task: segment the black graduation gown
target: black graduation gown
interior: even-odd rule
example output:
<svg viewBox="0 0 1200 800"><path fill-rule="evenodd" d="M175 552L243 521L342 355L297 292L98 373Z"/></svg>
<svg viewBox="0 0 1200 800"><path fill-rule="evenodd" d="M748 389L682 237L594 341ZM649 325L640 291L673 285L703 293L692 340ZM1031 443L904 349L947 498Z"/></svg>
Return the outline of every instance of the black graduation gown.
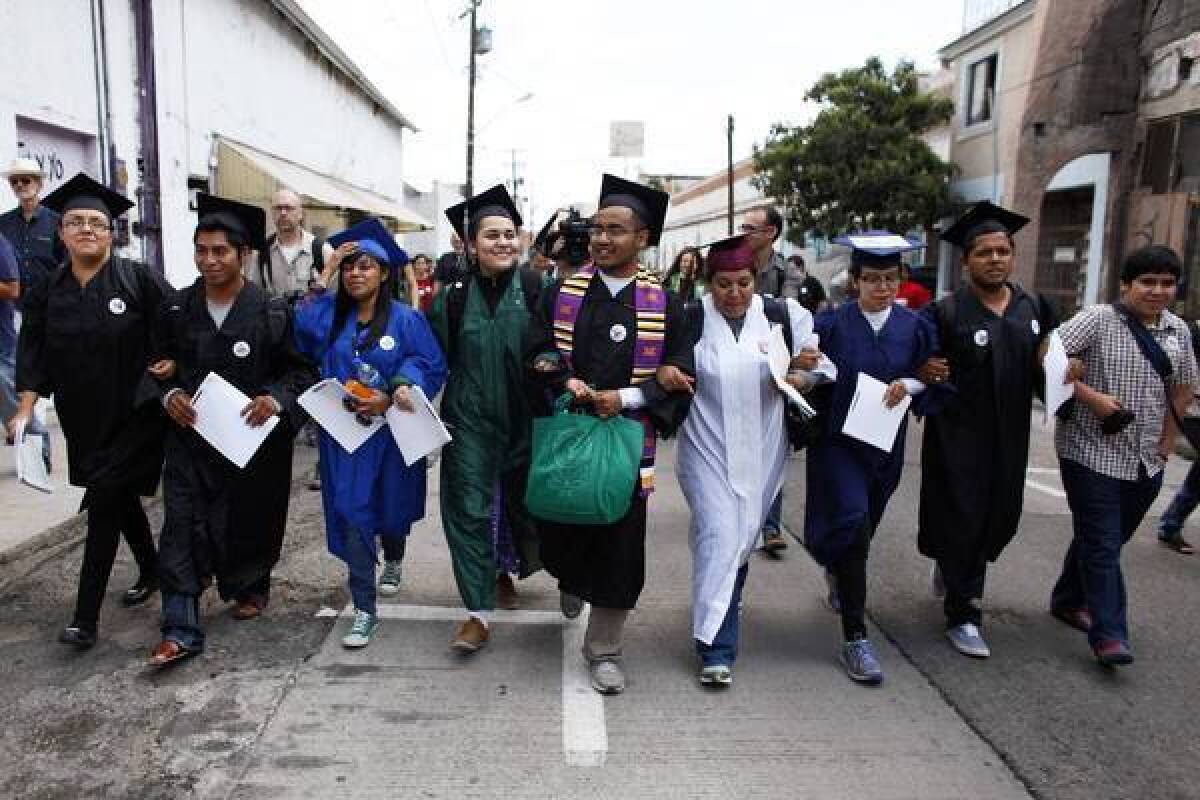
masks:
<svg viewBox="0 0 1200 800"><path fill-rule="evenodd" d="M145 393L142 382L147 365L154 360L152 322L167 288L160 278L139 265L115 257L110 259L85 286L81 286L68 265L60 268L30 288L25 296L16 360L16 389L54 397L56 412L66 439L70 483L86 488L84 508L96 492L129 491L145 496L154 494L162 468L166 418L153 393Z"/></svg>
<svg viewBox="0 0 1200 800"><path fill-rule="evenodd" d="M1010 283L1011 299L1002 316L993 314L965 287L956 292L949 307L946 299L927 306L922 313L938 325L943 355L949 359L952 392L944 392L944 406L926 421L922 450L922 479L920 497L918 547L923 555L968 564L994 561L1016 533L1021 513L1028 452L1032 400L1043 380L1037 352L1045 336L1058 324L1053 309L1044 299ZM945 323L953 316L953 330Z"/></svg>
<svg viewBox="0 0 1200 800"><path fill-rule="evenodd" d="M166 592L196 595L216 576L220 597L229 600L268 575L278 560L285 530L291 483L292 441L304 418L296 398L317 380L316 366L294 348L291 313L283 299L270 299L258 286L248 281L236 298L219 330L207 310L203 280L191 285L163 302L158 328L163 353L177 362L176 376L158 387L163 396L176 387L192 394L210 372L216 372L250 397L270 394L282 407L280 422L245 468L239 470L193 431L171 424L167 435L164 480L165 521L160 544L160 579Z"/></svg>
<svg viewBox="0 0 1200 800"><path fill-rule="evenodd" d="M646 523L646 498L636 495L625 518L609 526L579 526L537 521L544 568L557 578L561 589L602 608L634 608L644 583L644 543ZM560 392L568 378L575 377L602 391L631 386L636 335L635 286L632 282L613 298L598 272L592 279L577 318L574 333L573 372L563 368L549 380L552 391ZM647 401L645 409L660 436L669 436L680 426L690 406L690 393L666 391L652 378L640 384ZM694 375L693 345L680 299L667 292L666 329L663 364L675 366ZM531 326L530 357L554 351L553 323L558 287L542 294L538 317ZM622 341L615 341L610 334L616 324L627 331Z"/></svg>

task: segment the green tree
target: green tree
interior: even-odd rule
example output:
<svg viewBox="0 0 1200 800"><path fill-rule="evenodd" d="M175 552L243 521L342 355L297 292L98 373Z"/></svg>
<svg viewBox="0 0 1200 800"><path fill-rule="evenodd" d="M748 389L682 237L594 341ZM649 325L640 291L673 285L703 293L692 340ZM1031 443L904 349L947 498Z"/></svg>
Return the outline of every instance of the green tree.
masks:
<svg viewBox="0 0 1200 800"><path fill-rule="evenodd" d="M889 76L878 57L871 57L862 67L824 75L804 97L823 106L810 126L791 127L775 124L764 147L755 149L757 186L784 205L792 236L797 242L809 229L828 236L861 229L884 228L900 232L929 227L951 211L953 197L948 184L956 169L933 153L919 135L951 120L954 103L947 97L919 90L917 72L911 62L900 62Z"/></svg>

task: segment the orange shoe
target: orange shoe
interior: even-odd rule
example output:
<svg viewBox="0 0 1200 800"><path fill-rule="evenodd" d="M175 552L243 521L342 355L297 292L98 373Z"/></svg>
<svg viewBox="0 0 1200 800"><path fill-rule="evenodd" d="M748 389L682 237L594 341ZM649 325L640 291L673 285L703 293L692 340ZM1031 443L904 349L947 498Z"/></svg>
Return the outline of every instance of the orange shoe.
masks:
<svg viewBox="0 0 1200 800"><path fill-rule="evenodd" d="M450 644L452 649L464 655L475 653L486 645L489 639L489 629L477 618L472 616L462 623Z"/></svg>

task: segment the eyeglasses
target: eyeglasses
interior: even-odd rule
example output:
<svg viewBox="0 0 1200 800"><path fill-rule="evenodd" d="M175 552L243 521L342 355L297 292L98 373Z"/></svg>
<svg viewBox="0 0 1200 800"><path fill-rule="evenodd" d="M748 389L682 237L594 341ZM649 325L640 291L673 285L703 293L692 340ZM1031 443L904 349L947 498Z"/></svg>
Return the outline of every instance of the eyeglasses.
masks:
<svg viewBox="0 0 1200 800"><path fill-rule="evenodd" d="M14 176L9 178L9 182L11 186L16 186L34 182L35 178L28 176Z"/></svg>
<svg viewBox="0 0 1200 800"><path fill-rule="evenodd" d="M873 273L871 274L862 274L857 280L862 283L870 285L883 285L881 284L896 285L902 281L898 274L883 274Z"/></svg>
<svg viewBox="0 0 1200 800"><path fill-rule="evenodd" d="M758 233L766 231L766 226L757 226L743 222L739 227L740 232L745 233Z"/></svg>
<svg viewBox="0 0 1200 800"><path fill-rule="evenodd" d="M83 218L73 217L62 220L64 227L73 231L82 231L87 230L97 232L111 230L111 223L109 220L100 218Z"/></svg>
<svg viewBox="0 0 1200 800"><path fill-rule="evenodd" d="M592 225L589 231L591 238L597 238L601 236L605 236L611 239L621 238L628 235L631 235L643 229L641 228L631 229L616 225Z"/></svg>

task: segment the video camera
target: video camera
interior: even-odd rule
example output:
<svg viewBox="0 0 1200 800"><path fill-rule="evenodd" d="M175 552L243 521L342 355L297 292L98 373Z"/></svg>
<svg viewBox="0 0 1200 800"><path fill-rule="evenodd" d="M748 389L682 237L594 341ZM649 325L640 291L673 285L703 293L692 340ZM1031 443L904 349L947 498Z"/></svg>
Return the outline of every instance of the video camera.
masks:
<svg viewBox="0 0 1200 800"><path fill-rule="evenodd" d="M589 250L591 224L574 207L567 210L567 217L559 221L558 230L548 235L545 240L543 254L550 258L555 258L554 247L560 237L563 241L563 246L557 257L566 259L571 266L577 268L587 263L590 257Z"/></svg>

